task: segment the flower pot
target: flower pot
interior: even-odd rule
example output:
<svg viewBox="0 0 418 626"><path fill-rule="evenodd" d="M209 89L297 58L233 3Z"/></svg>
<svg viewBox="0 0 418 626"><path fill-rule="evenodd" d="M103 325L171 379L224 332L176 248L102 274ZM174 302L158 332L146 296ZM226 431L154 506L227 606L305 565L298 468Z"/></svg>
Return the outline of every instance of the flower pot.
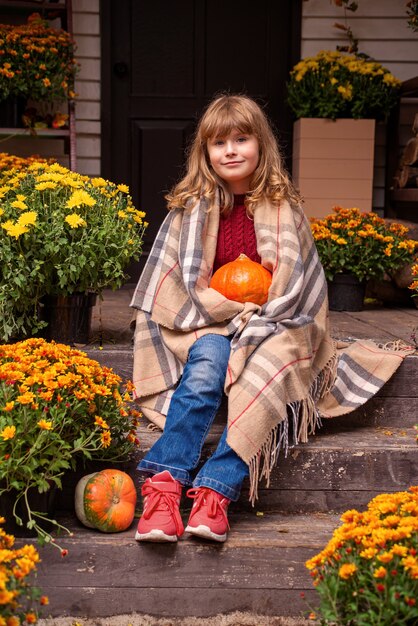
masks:
<svg viewBox="0 0 418 626"><path fill-rule="evenodd" d="M332 206L357 207L364 211L371 211L372 205L375 129L375 119L340 119L334 120L318 118L303 118L295 121L293 136L293 159L292 170L294 182L304 199L304 209L308 217L323 217L332 212Z"/></svg>
<svg viewBox="0 0 418 626"><path fill-rule="evenodd" d="M97 295L93 293L75 293L67 296L47 296L43 298L40 315L41 319L47 322L48 326L43 330L42 335L47 341L54 340L61 343L71 344L78 343L87 343L89 340L92 316L92 309L96 303Z"/></svg>
<svg viewBox="0 0 418 626"><path fill-rule="evenodd" d="M26 99L18 96L12 96L0 102L0 127L7 128L18 128L24 126L22 119L26 106Z"/></svg>
<svg viewBox="0 0 418 626"><path fill-rule="evenodd" d="M361 280L350 274L336 274L332 281L327 281L328 289L329 309L332 311L359 311L363 309L363 305L366 287L366 282Z"/></svg>
<svg viewBox="0 0 418 626"><path fill-rule="evenodd" d="M36 536L36 531L27 528L28 516L25 503L24 498L20 498L16 506L16 512L23 522L22 526L18 525L13 513L13 509L16 501L17 494L16 490L12 490L1 493L0 500L0 516L5 518L6 522L2 526L7 533L12 534L17 537L29 537ZM35 488L31 488L28 492L28 500L31 510L44 514L49 518L53 518L55 513L55 508L57 489L56 484L51 484L50 489L46 492L41 493ZM45 530L50 531L54 528L54 524L36 518L37 523Z"/></svg>

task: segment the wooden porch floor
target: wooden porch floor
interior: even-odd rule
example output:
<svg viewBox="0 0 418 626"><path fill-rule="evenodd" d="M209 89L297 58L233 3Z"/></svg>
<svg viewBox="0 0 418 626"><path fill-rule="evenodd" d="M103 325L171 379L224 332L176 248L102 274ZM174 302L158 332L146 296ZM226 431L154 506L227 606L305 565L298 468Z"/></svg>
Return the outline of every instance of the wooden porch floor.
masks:
<svg viewBox="0 0 418 626"><path fill-rule="evenodd" d="M330 318L332 334L336 339L372 339L377 342L388 342L401 339L408 344L418 346L415 342L415 336L418 336L418 310L414 308L388 308L375 306L371 306L360 312L342 312L330 311Z"/></svg>

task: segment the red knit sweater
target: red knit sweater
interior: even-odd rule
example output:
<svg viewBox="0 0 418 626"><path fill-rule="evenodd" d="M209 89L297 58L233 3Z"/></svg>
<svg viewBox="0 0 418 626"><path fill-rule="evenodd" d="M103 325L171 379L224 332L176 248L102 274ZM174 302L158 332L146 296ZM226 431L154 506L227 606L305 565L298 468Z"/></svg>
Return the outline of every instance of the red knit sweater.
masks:
<svg viewBox="0 0 418 626"><path fill-rule="evenodd" d="M234 205L230 214L226 217L221 216L218 234L217 247L214 264L213 272L223 265L236 259L242 252L252 260L260 263L261 259L257 252L256 239L253 219L247 216L244 204L245 195L236 195L234 198Z"/></svg>

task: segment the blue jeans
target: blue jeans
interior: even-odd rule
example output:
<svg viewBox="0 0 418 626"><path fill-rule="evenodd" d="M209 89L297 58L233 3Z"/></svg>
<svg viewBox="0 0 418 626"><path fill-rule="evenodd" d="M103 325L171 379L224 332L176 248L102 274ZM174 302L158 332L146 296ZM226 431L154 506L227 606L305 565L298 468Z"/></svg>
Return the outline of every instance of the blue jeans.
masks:
<svg viewBox="0 0 418 626"><path fill-rule="evenodd" d="M226 426L214 454L208 459L192 481L192 474L199 462L203 444L212 424L221 402L230 352L230 337L213 334L208 334L198 339L191 347L181 380L172 397L163 433L138 466L138 470L151 474L168 470L175 479L185 485L208 487L233 501L238 500L243 480L248 474L248 466L226 443L227 429Z"/></svg>

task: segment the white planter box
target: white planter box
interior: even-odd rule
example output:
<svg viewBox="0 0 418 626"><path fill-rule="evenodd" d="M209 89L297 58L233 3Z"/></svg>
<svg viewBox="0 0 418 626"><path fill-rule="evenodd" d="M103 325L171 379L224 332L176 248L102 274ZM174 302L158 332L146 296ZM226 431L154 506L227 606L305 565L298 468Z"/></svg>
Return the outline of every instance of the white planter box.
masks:
<svg viewBox="0 0 418 626"><path fill-rule="evenodd" d="M294 125L293 148L293 180L304 199L305 212L310 217L322 217L332 212L332 206L357 207L363 211L370 211L372 207L375 130L375 120L365 119L358 120L348 119L333 120L312 118L303 118L296 121Z"/></svg>

